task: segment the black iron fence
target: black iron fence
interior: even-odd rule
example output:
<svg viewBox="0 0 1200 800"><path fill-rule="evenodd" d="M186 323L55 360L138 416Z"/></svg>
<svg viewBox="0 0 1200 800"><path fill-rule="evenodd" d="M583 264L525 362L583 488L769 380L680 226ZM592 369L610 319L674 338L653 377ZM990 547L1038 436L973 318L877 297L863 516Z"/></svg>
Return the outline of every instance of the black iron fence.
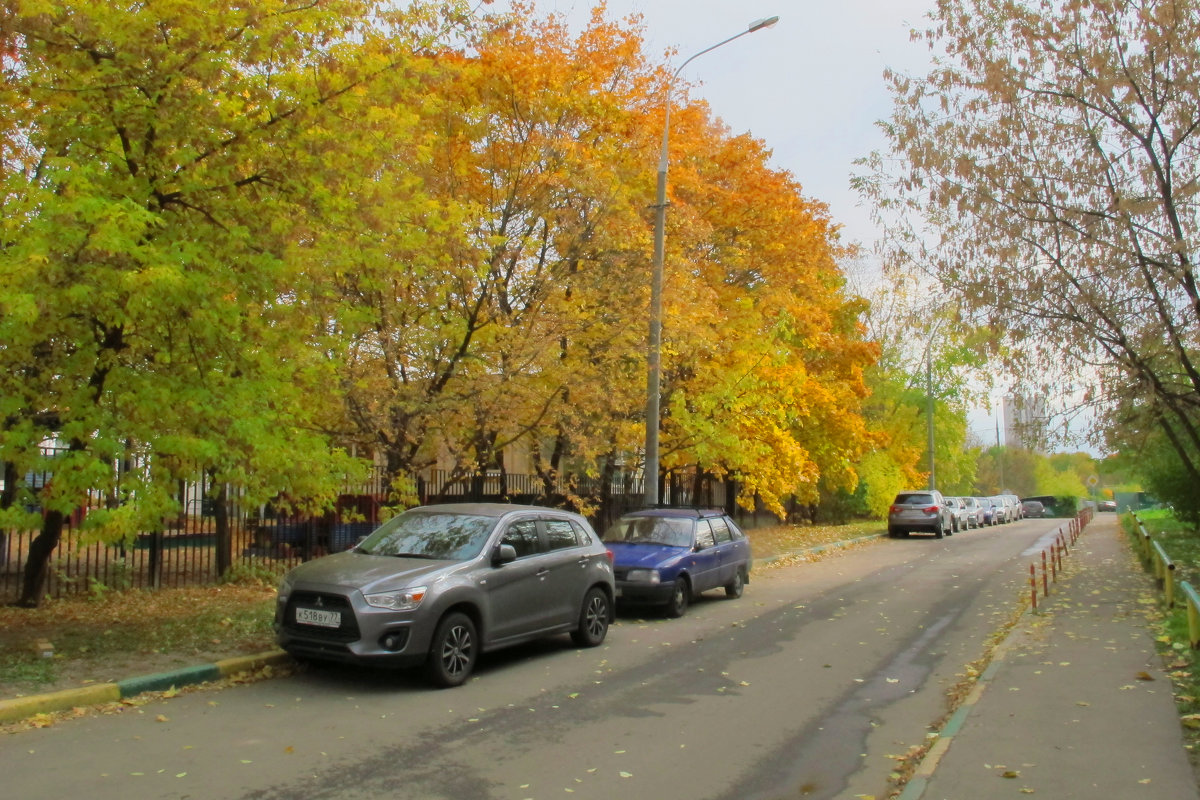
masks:
<svg viewBox="0 0 1200 800"><path fill-rule="evenodd" d="M47 598L134 588L182 587L209 584L222 578L220 563L228 563L227 576L271 577L304 560L349 548L385 518L388 500L384 477L378 470L367 482L347 488L330 511L320 515L287 515L268 506L245 508L235 498L226 500L225 531L222 536L211 489L203 480L180 486L180 506L186 512L166 521L162 530L137 535L132 541L115 544L90 540L82 525L86 508L70 516L50 563L44 593ZM583 508L592 523L600 532L625 511L644 505L640 480L608 481L570 476L549 481L538 475L509 474L499 470L482 473L431 472L416 482L420 504L487 501ZM755 527L759 517L735 507L732 483L708 478L698 481L692 476L677 476L663 486L664 504L723 507L737 514L744 527ZM0 531L0 604L18 600L31 545L38 531ZM224 558L219 549L226 540Z"/></svg>

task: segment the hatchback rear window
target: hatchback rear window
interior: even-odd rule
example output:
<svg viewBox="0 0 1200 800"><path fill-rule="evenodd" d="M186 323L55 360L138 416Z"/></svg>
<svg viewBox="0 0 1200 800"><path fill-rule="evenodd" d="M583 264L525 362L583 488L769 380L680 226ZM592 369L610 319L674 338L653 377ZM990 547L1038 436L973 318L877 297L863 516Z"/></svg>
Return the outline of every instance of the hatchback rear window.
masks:
<svg viewBox="0 0 1200 800"><path fill-rule="evenodd" d="M622 517L606 531L601 539L608 543L632 543L687 547L691 547L693 543L692 534L693 520L685 518L647 517Z"/></svg>

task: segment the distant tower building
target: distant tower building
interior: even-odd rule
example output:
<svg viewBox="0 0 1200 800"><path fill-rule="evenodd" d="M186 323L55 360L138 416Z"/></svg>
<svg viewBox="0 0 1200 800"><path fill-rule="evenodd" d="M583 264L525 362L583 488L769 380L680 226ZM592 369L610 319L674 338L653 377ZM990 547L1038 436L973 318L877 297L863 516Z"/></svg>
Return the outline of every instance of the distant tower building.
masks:
<svg viewBox="0 0 1200 800"><path fill-rule="evenodd" d="M1004 397L1002 403L1005 445L1044 453L1046 442L1047 417L1045 399L1025 396Z"/></svg>

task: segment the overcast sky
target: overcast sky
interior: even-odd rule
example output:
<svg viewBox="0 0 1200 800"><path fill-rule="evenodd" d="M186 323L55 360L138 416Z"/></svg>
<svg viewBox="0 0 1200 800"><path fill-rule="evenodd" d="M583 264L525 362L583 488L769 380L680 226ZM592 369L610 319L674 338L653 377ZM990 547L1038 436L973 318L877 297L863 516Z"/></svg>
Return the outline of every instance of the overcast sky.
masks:
<svg viewBox="0 0 1200 800"><path fill-rule="evenodd" d="M643 15L647 55L655 60L671 48L678 52L669 61L675 67L690 56L747 28L752 21L772 16L781 18L775 26L752 33L696 59L681 73L735 134L747 132L764 141L773 152L773 166L791 171L809 197L827 203L847 240L868 244L876 238L868 207L863 207L849 185L854 160L884 146L884 140L873 123L890 115L890 100L882 76L885 67L922 73L927 63L926 46L909 40L911 28L924 28L924 15L933 0L846 0L815 2L796 0L608 0L609 17L620 19L634 13ZM596 0L536 0L540 9L564 14L574 25L585 23Z"/></svg>

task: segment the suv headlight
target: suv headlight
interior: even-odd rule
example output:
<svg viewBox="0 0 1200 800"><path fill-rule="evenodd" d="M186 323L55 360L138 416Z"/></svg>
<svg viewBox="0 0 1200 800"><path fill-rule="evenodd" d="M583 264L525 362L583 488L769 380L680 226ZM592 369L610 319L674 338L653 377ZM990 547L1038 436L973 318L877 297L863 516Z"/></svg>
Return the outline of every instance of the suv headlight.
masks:
<svg viewBox="0 0 1200 800"><path fill-rule="evenodd" d="M290 573L282 578L278 586L277 591L278 598L281 600L286 600L291 594L293 587L292 577Z"/></svg>
<svg viewBox="0 0 1200 800"><path fill-rule="evenodd" d="M626 580L630 582L643 582L657 585L660 581L660 575L658 569L652 569L638 568L629 570L626 575Z"/></svg>
<svg viewBox="0 0 1200 800"><path fill-rule="evenodd" d="M402 611L414 610L420 605L428 588L424 586L418 586L397 591L364 595L366 601L371 607Z"/></svg>

